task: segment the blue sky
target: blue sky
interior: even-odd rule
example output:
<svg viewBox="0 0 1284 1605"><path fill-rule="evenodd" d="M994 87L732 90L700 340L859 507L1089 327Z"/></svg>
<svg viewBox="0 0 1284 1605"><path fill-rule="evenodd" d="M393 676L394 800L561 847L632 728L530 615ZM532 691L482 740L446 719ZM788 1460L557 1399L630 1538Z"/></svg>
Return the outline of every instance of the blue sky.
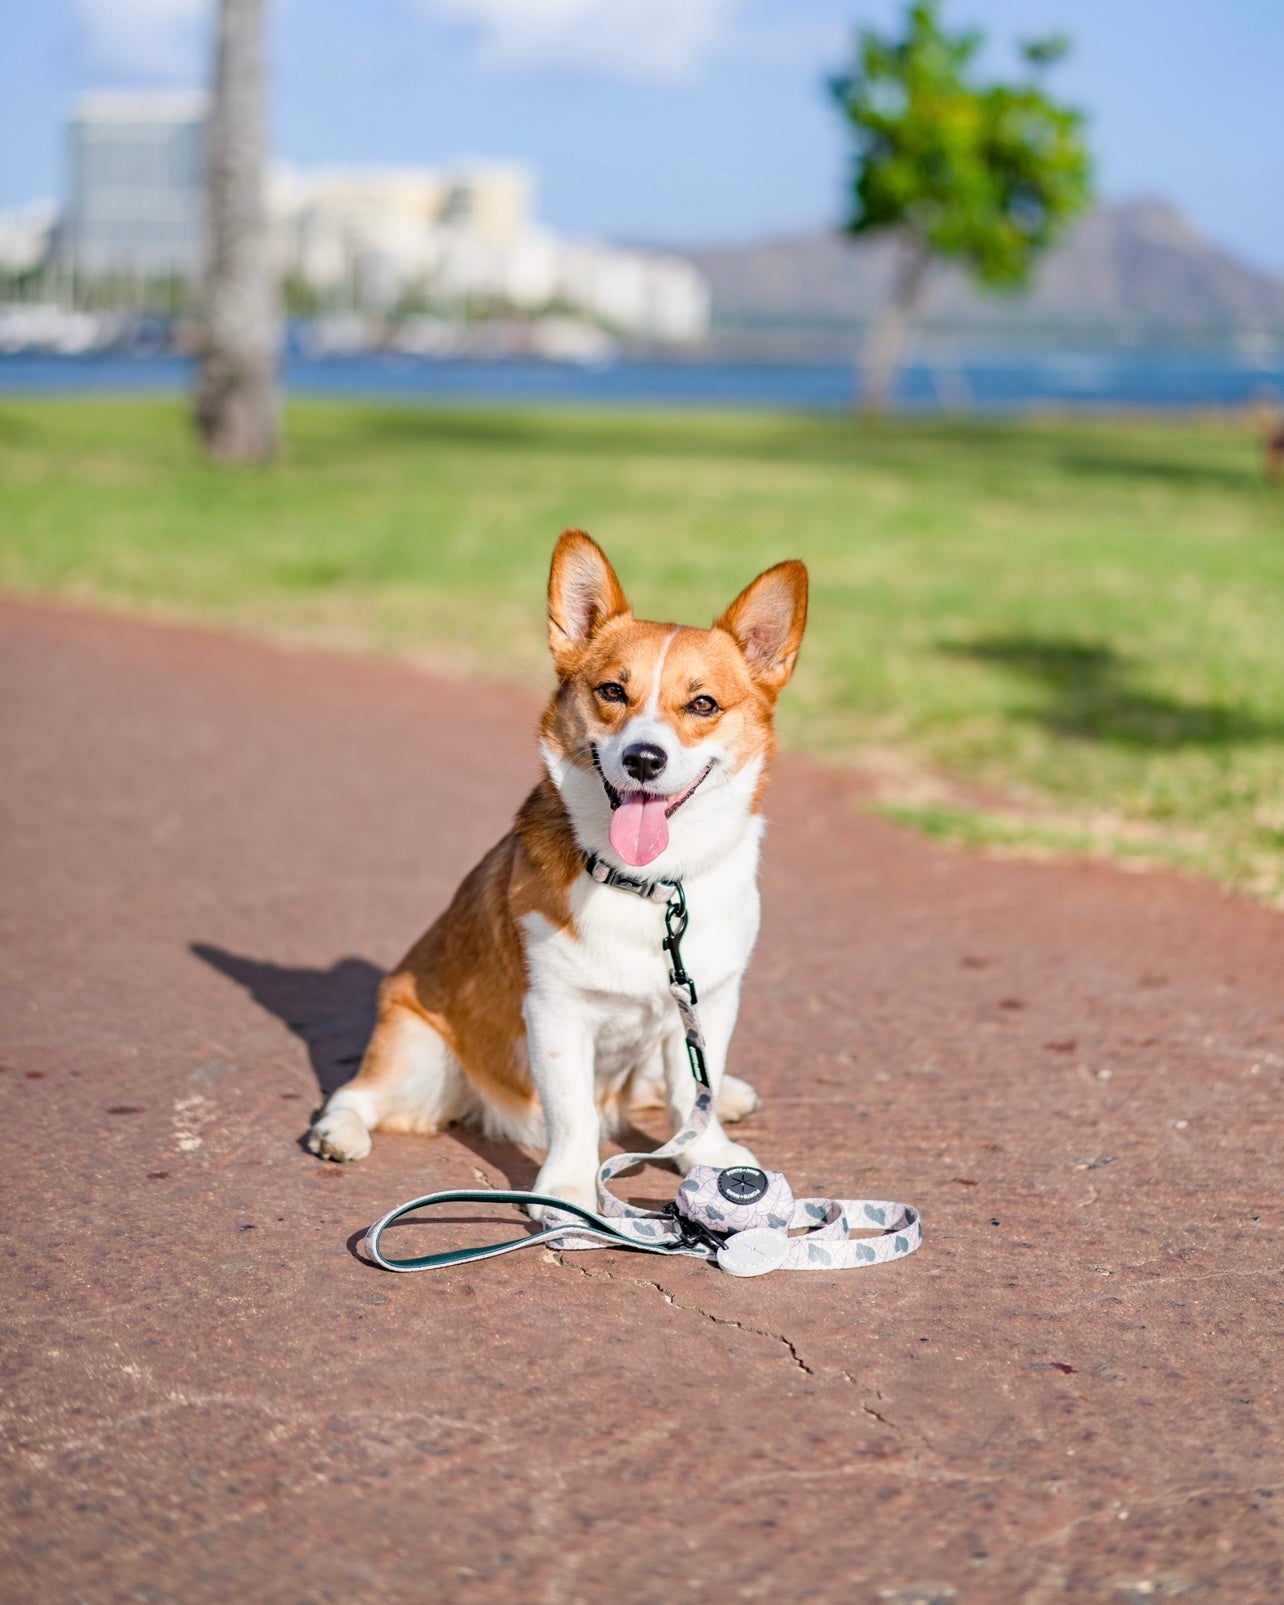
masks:
<svg viewBox="0 0 1284 1605"><path fill-rule="evenodd" d="M525 158L539 170L542 217L564 230L619 239L683 244L734 241L832 224L842 214L845 161L842 129L822 90L826 74L844 64L857 23L885 24L902 9L892 0L274 0L274 153L300 166L342 161L433 162L464 155ZM1279 0L946 0L947 21L979 25L991 37L990 64L1011 62L1011 39L1063 28L1075 37L1075 53L1053 78L1057 89L1089 112L1101 191L1109 199L1154 195L1171 200L1206 234L1256 265L1284 274L1284 4ZM6 6L0 68L0 207L59 191L63 117L78 91L108 86L186 86L203 81L211 0L43 0Z"/></svg>

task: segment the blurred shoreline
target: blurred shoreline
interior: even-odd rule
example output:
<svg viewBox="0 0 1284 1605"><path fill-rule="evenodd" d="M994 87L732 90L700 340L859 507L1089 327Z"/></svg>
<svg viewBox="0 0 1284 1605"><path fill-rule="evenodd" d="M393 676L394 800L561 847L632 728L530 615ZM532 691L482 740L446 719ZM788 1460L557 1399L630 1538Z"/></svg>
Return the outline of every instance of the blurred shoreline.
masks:
<svg viewBox="0 0 1284 1605"><path fill-rule="evenodd" d="M590 361L530 356L428 356L392 351L313 355L287 349L280 368L283 387L289 395L375 400L642 405L784 410L841 411L851 406L854 380L850 361L820 362L659 358L630 354L605 355ZM1080 349L974 353L934 362L912 359L899 379L894 405L910 411L1004 413L1038 409L1178 411L1277 407L1284 398L1284 358L1260 361L1234 353L1175 353ZM33 350L0 352L0 395L179 394L192 383L193 360L163 349L146 347L64 352Z"/></svg>

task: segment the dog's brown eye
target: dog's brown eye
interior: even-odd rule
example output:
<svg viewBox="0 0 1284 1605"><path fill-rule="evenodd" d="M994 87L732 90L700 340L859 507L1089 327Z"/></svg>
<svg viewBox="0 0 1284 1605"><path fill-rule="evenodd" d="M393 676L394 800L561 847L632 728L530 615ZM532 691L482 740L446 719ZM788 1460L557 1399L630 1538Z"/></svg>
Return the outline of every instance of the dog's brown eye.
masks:
<svg viewBox="0 0 1284 1605"><path fill-rule="evenodd" d="M606 682L595 687L595 693L602 701L610 703L627 703L627 693L621 684L614 682Z"/></svg>
<svg viewBox="0 0 1284 1605"><path fill-rule="evenodd" d="M689 713L704 717L710 716L720 711L719 706L714 698L708 695L700 695L693 699L686 707L685 711Z"/></svg>

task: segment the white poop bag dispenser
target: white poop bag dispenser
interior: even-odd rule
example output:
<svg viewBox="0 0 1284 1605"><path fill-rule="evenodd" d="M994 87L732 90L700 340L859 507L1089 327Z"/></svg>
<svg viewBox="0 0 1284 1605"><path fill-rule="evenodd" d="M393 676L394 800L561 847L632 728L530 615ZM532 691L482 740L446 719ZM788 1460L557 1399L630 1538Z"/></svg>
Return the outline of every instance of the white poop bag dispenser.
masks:
<svg viewBox="0 0 1284 1605"><path fill-rule="evenodd" d="M689 1122L668 1142L649 1153L623 1153L607 1160L598 1168L596 1214L566 1201L529 1192L492 1190L458 1190L425 1195L397 1206L368 1228L364 1248L372 1261L386 1270L405 1272L464 1264L541 1243L567 1249L613 1247L706 1259L734 1276L757 1276L773 1270L834 1270L876 1264L904 1257L919 1247L923 1239L918 1211L907 1205L888 1201L796 1198L784 1175L750 1166L716 1167L695 1165L688 1171L672 1204L659 1211L626 1204L607 1185L622 1173L646 1162L675 1158L704 1132L713 1116L713 1095L708 1077L694 981L683 969L680 946L689 919L682 882L635 880L590 854L585 865L593 879L665 906L666 934L662 944L670 960L670 991L679 1010L697 1093ZM463 1203L541 1206L545 1215L539 1229L510 1241L403 1259L387 1257L381 1246L385 1228L413 1212L435 1206Z"/></svg>

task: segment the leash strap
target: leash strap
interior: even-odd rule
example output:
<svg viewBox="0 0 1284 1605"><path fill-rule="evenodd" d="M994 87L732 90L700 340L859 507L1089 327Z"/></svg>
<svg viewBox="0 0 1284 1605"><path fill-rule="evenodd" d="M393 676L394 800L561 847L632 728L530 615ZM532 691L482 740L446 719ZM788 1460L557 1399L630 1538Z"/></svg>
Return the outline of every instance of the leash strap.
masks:
<svg viewBox="0 0 1284 1605"><path fill-rule="evenodd" d="M366 1253L381 1268L398 1273L460 1266L537 1245L576 1250L611 1247L714 1261L733 1275L752 1276L774 1270L835 1270L888 1262L908 1255L922 1244L919 1214L909 1206L883 1201L800 1199L781 1222L724 1231L675 1209L658 1212L636 1209L607 1194L613 1216L595 1215L566 1201L524 1191L479 1189L444 1191L409 1200L388 1212L370 1227L365 1238ZM505 1242L396 1259L382 1251L384 1229L414 1212L451 1204L497 1204L545 1207L545 1220L539 1230ZM616 1156L617 1174L629 1164L660 1157L656 1154ZM875 1229L878 1236L853 1239L851 1230ZM803 1227L800 1237L789 1233Z"/></svg>
<svg viewBox="0 0 1284 1605"><path fill-rule="evenodd" d="M701 1135L712 1117L712 1093L707 1087L698 1094L691 1119L669 1142L649 1153L624 1153L605 1160L597 1175L598 1214L592 1213L569 1202L527 1191L469 1190L430 1194L398 1206L371 1226L364 1241L370 1257L386 1269L402 1271L429 1269L490 1257L535 1244L556 1242L562 1249L587 1249L605 1246L628 1247L654 1252L686 1254L708 1259L716 1252L720 1241L677 1214L676 1210L650 1211L626 1204L611 1193L606 1183L626 1171L644 1163L673 1157ZM392 1259L381 1251L382 1232L390 1225L414 1211L449 1203L504 1203L541 1207L546 1211L542 1227L529 1235L499 1244L401 1260Z"/></svg>
<svg viewBox="0 0 1284 1605"><path fill-rule="evenodd" d="M562 1241L570 1234L581 1240L574 1247L628 1247L658 1253L706 1256L705 1250L684 1247L680 1241L648 1241L625 1234L608 1222L568 1202L529 1192L484 1189L447 1191L426 1195L397 1206L369 1228L364 1243L369 1257L386 1270L408 1272L466 1264L537 1245L571 1246ZM541 1229L518 1238L494 1244L401 1259L393 1259L382 1251L381 1242L384 1229L417 1210L452 1204L488 1204L543 1205L550 1213Z"/></svg>
<svg viewBox="0 0 1284 1605"><path fill-rule="evenodd" d="M611 1193L609 1182L642 1164L675 1158L706 1131L714 1115L714 1097L708 1074L695 982L682 966L681 943L689 918L682 882L631 878L588 853L585 866L592 879L664 906L666 934L661 944L671 963L669 989L680 1015L696 1093L690 1118L668 1142L649 1152L618 1154L601 1163L596 1177L597 1213L566 1201L522 1190L458 1190L428 1194L397 1206L369 1227L364 1243L368 1257L387 1271L408 1272L462 1265L540 1244L570 1250L617 1247L714 1261L731 1274L750 1277L776 1269L813 1270L856 1268L904 1257L922 1245L920 1216L911 1206L880 1200L795 1199L785 1176L751 1167L691 1166L674 1203L657 1212L628 1204ZM542 1207L545 1216L538 1230L509 1241L402 1259L388 1257L380 1246L386 1228L416 1211L451 1204L496 1204ZM878 1234L854 1239L853 1230Z"/></svg>

